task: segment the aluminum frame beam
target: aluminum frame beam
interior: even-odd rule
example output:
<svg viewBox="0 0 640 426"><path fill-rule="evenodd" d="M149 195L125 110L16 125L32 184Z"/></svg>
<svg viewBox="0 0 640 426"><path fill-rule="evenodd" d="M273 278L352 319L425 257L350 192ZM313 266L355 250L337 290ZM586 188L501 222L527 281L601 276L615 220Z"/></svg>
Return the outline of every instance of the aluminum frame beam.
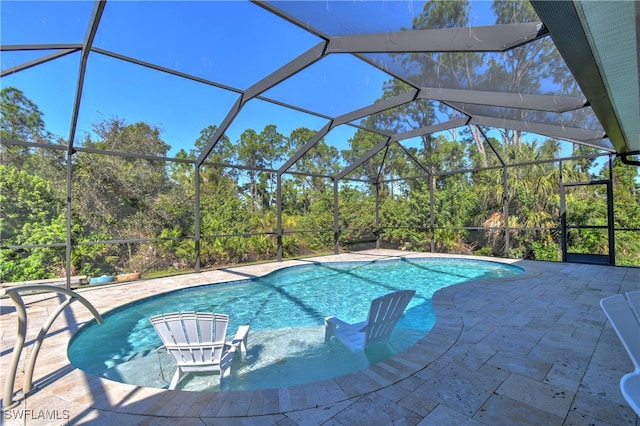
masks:
<svg viewBox="0 0 640 426"><path fill-rule="evenodd" d="M323 137L331 130L335 127L380 112L414 101L418 93L417 89L395 96L382 101L350 112L337 117L326 125L292 156L289 159L278 171L279 174L284 173L304 155Z"/></svg>
<svg viewBox="0 0 640 426"><path fill-rule="evenodd" d="M97 0L94 4L86 34L82 45L76 92L70 125L69 136L67 143L67 178L66 227L65 269L66 279L66 287L70 289L71 269L72 225L72 183L73 163L72 158L74 154L74 142L80 107L88 58L106 4L106 0Z"/></svg>
<svg viewBox="0 0 640 426"><path fill-rule="evenodd" d="M365 107L344 114L334 119L335 125L345 124L352 121L377 113L405 104L409 103L415 100L418 94L418 90L413 90L391 97Z"/></svg>
<svg viewBox="0 0 640 426"><path fill-rule="evenodd" d="M221 124L210 138L206 146L196 160L196 167L199 169L217 143L224 134L230 125L241 110L243 103L241 94L223 120Z"/></svg>
<svg viewBox="0 0 640 426"><path fill-rule="evenodd" d="M500 25L457 28L443 28L381 33L352 35L331 37L327 49L328 53L400 53L417 52L428 53L451 52L503 52L549 35L543 23L519 23Z"/></svg>
<svg viewBox="0 0 640 426"><path fill-rule="evenodd" d="M326 42L323 41L269 75L256 83L244 91L227 115L218 129L211 137L196 161L196 166L199 167L203 163L231 123L235 118L246 102L256 97L270 88L297 73L316 62L326 55Z"/></svg>
<svg viewBox="0 0 640 426"><path fill-rule="evenodd" d="M401 144L397 141L395 141L395 142L405 154L417 164L419 168L423 170L429 177L433 176L433 175L432 171L428 170L416 156L408 150Z"/></svg>
<svg viewBox="0 0 640 426"><path fill-rule="evenodd" d="M280 68L271 74L254 84L245 91L245 103L274 86L306 68L319 60L325 56L327 43L323 41L319 43Z"/></svg>
<svg viewBox="0 0 640 426"><path fill-rule="evenodd" d="M106 4L106 0L97 0L94 5L85 38L82 44L80 66L76 91L76 95L74 103L70 128L68 144L68 153L72 154L80 106L82 99L82 95L88 57L91 51L91 48Z"/></svg>
<svg viewBox="0 0 640 426"><path fill-rule="evenodd" d="M280 175L284 173L315 145L335 126L334 122L330 121L297 151L278 169L277 173Z"/></svg>
<svg viewBox="0 0 640 426"><path fill-rule="evenodd" d="M506 162L505 162L500 154L493 145L490 141L483 129L479 126L475 125L474 127L476 128L483 138L494 154L498 159L503 167L506 166ZM469 125L470 131L471 129L471 125Z"/></svg>
<svg viewBox="0 0 640 426"><path fill-rule="evenodd" d="M66 43L64 44L31 44L9 45L0 45L0 51L22 51L45 50L63 50L68 49L79 50L83 48L83 45L79 43Z"/></svg>
<svg viewBox="0 0 640 426"><path fill-rule="evenodd" d="M81 49L66 49L29 61L21 64L14 67L3 70L0 73L0 77L4 77L20 71L22 71L41 64L51 61L78 51Z"/></svg>
<svg viewBox="0 0 640 426"><path fill-rule="evenodd" d="M394 134L391 138L392 141L398 141L403 140L447 130L467 125L471 117L463 117L452 120L445 122L432 125L411 130L406 132Z"/></svg>
<svg viewBox="0 0 640 426"><path fill-rule="evenodd" d="M114 52L102 48L92 47L92 52L97 53L116 59L169 74L175 76L204 84L239 94L243 92L239 89L190 74L182 72L162 66Z"/></svg>
<svg viewBox="0 0 640 426"><path fill-rule="evenodd" d="M451 34L454 38L446 43L450 47L470 36L476 41L477 36L486 36L496 46L489 48L484 44L480 50L503 50L522 42L545 36L547 32L540 23L528 23L458 29L442 29L373 34L330 38L329 42L323 41L240 94L239 105L234 105L220 127L196 162L200 165L236 116L244 104L270 88L330 53L337 52L336 45L346 40L359 46L376 45L376 51L397 51L405 49L422 51L429 50L443 50L441 46L435 47L431 43L428 48L423 47L424 37L438 35L437 40L448 39L441 34ZM584 106L584 99L577 97L559 97L536 95L529 95L436 88L420 88L412 99L431 99L446 102L461 102L513 107L525 107L555 112L568 110ZM89 50L158 70L225 89L238 92L238 90L230 87L225 87L210 81L168 69L101 49L91 49L90 44L97 27L93 29L94 34L88 35L83 46L89 45ZM387 109L373 105L368 107L348 113L333 120L332 127ZM5 46L4 49L42 49L60 45L28 45L26 46ZM410 133L394 135L386 134L396 140L416 135L424 130L419 129ZM304 153L298 153L294 161L280 170L285 171ZM388 109L402 103L389 102ZM86 47L83 51L83 61L88 53ZM472 48L468 43L462 50ZM422 46L413 46L418 41ZM98 5L104 5L104 1L99 1ZM18 68L8 71L17 72ZM512 42L504 42L507 38ZM461 32L466 35L460 37Z"/></svg>
<svg viewBox="0 0 640 426"><path fill-rule="evenodd" d="M472 90L428 87L421 87L418 96L419 99L435 100L445 102L457 102L465 104L472 104L527 109L560 113L582 108L589 105L584 97L574 96L566 96L544 95Z"/></svg>
<svg viewBox="0 0 640 426"><path fill-rule="evenodd" d="M258 0L250 0L250 2L266 10L270 13L283 19L304 30L305 31L318 37L327 40L331 37L319 31L315 28L289 14L284 12L280 9L274 5L266 1Z"/></svg>
<svg viewBox="0 0 640 426"><path fill-rule="evenodd" d="M605 138L607 136L601 132L579 128L570 127L514 120L483 116L472 116L470 123L475 125L498 128L516 130L526 132L535 133L582 144L593 143L597 140ZM615 152L613 147L599 146L600 149Z"/></svg>
<svg viewBox="0 0 640 426"><path fill-rule="evenodd" d="M397 144L407 156L411 159L429 176L433 176L435 174L426 168L415 156L402 145L399 141L410 138L429 134L445 130L447 130L467 125L470 118L466 117L464 118L460 118L446 122L424 127L403 133L397 134L391 138L391 142L396 142Z"/></svg>
<svg viewBox="0 0 640 426"><path fill-rule="evenodd" d="M375 178L376 192L379 190L378 186L380 182L380 178L382 174L384 167L384 165L388 157L391 144L392 141L389 141L389 142L384 149L384 153L377 172ZM378 206L376 206L376 211L378 208Z"/></svg>
<svg viewBox="0 0 640 426"><path fill-rule="evenodd" d="M93 47L91 51L107 56L141 66L200 83L204 84L241 95L243 94L243 90L220 83L190 74L178 71L162 66L117 53L105 49ZM253 98L293 110L318 117L330 121L332 117L313 111L292 105L273 99L258 95Z"/></svg>
<svg viewBox="0 0 640 426"><path fill-rule="evenodd" d="M391 142L391 138L387 138L386 140L381 142L372 148L364 154L353 163L344 169L336 175L335 180L338 181L340 180L364 163L383 149Z"/></svg>
<svg viewBox="0 0 640 426"><path fill-rule="evenodd" d="M6 138L2 138L0 141L0 146L3 145L10 146L14 145L30 147L39 148L43 148L63 151L67 151L67 146L62 144L50 143L44 143L25 141L16 139Z"/></svg>

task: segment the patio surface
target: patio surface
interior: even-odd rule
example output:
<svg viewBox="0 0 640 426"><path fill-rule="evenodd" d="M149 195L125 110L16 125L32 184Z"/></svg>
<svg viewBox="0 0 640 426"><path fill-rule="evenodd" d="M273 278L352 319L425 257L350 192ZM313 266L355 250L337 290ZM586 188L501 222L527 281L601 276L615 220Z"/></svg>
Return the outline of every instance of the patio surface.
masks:
<svg viewBox="0 0 640 426"><path fill-rule="evenodd" d="M18 373L14 389L17 406L4 409L0 423L8 424L177 425L440 425L524 424L547 425L640 425L640 421L624 401L619 388L620 377L634 368L598 303L602 297L640 289L640 268L633 268L494 259L522 266L527 272L514 279L469 282L441 289L433 298L437 324L418 344L386 361L351 375L293 387L259 391L231 392L198 392L172 391L128 385L93 376L70 365L65 352L70 338L92 315L79 303L72 303L54 323L42 348L34 372L34 391L25 399L22 395L22 372ZM84 287L77 291L102 313L128 302L178 288L263 275L278 268L315 261L360 260L436 255L386 250L369 251L257 265L113 285ZM41 325L62 299L49 293L25 297L29 324L27 343L18 369L22 370ZM0 375L3 388L17 332L17 317L10 299L1 299L0 332Z"/></svg>

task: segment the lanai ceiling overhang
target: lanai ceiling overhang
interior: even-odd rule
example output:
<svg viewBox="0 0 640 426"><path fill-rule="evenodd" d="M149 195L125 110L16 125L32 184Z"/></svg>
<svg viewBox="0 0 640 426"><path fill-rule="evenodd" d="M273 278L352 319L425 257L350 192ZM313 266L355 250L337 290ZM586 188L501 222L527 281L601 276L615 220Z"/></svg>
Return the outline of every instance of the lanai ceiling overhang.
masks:
<svg viewBox="0 0 640 426"><path fill-rule="evenodd" d="M84 40L77 43L1 45L2 51L54 51L42 57L2 70L2 78L79 51L81 56L80 67L69 137L69 153L73 150L88 58L93 53L176 76L220 89L236 96L236 100L196 160L197 167L202 164L245 106L253 100L260 100L322 118L328 123L277 171L284 173L321 139L338 126L350 126L370 130L386 139L374 149L381 149L393 142L474 125L489 129L508 129L586 145L602 151L623 155L640 153L640 101L638 69L638 27L640 5L632 1L610 2L550 2L533 0L532 4L540 20L533 22L513 22L504 24L411 29L391 27L385 16L371 11L385 2L270 1L251 4L318 38L317 44L247 87L241 88L96 45L94 40L101 27L110 23L101 21L107 2L97 0L87 23ZM331 57L349 55L381 71L402 85L404 92L394 96L380 97L375 103L337 115L279 98L272 90L309 68ZM441 111L433 122L368 126L363 120L387 110L427 102ZM518 60L529 55L526 69L518 69ZM222 7L223 2L211 2L211 8ZM397 2L411 7L415 2ZM520 84L521 80L529 78L528 84ZM548 65L553 62L553 76ZM444 63L453 59L458 63ZM229 66L247 66L240 63Z"/></svg>
<svg viewBox="0 0 640 426"><path fill-rule="evenodd" d="M640 154L640 3L636 1L592 1L586 0L553 2L533 0L532 5L550 33L557 48L582 89L590 104L606 131L618 154Z"/></svg>

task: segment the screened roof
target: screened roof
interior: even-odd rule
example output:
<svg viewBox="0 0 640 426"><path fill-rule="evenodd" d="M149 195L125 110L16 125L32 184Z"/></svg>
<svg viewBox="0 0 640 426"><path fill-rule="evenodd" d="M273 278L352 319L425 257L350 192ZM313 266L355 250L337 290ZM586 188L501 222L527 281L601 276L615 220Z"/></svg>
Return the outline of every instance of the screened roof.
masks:
<svg viewBox="0 0 640 426"><path fill-rule="evenodd" d="M223 135L233 140L246 128L262 129L268 123L288 132L303 125L316 133L294 157L276 167L286 171L321 138L339 146L358 129L365 129L380 137L380 148L393 141L410 144L413 138L445 131L455 132L470 126L480 126L488 133L505 129L587 145L603 152L631 154L640 152L640 116L637 23L640 7L637 2L531 2L533 13L517 13L508 9L511 2L333 1L274 1L262 2L214 1L174 2L167 1L27 2L2 1L2 87L19 86L43 111L49 129L60 136L59 142L72 148L93 132L92 125L101 118L117 116L158 125L172 148L190 148L202 129L212 124L218 127L196 161L201 165Z"/></svg>

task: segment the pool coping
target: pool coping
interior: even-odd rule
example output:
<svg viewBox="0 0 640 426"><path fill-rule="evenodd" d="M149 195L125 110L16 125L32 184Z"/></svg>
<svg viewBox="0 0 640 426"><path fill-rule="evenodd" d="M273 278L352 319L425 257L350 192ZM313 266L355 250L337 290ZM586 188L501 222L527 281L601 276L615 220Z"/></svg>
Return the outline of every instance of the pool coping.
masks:
<svg viewBox="0 0 640 426"><path fill-rule="evenodd" d="M454 256L431 256L409 255L407 256L387 258L376 260L346 260L314 262L307 262L303 265L287 265L269 272L261 276L266 276L275 272L307 265L312 264L318 265L351 264L355 265L365 263L380 263L391 262L406 259L432 259L436 258L449 259L456 259ZM103 319L120 310L147 300L160 297L166 297L167 294L204 287L220 285L233 285L237 282L223 282L219 283L208 283L170 291L157 294L133 301L127 303L102 313ZM532 274L527 274L524 268L520 268L519 273L506 277L491 278L487 279L483 278L468 280L461 283L452 284L437 290L437 292L459 284L470 283L509 281L517 280L521 276L529 277ZM362 371L362 369L353 372L330 378L302 383L301 385L311 384L333 380L343 377L347 380L355 379L351 375ZM432 331L435 326L435 322L432 328L425 332L425 335L408 348L384 360L387 361L410 350L414 346L425 340ZM72 336L69 342L69 346L81 334L87 330L87 326L91 325L95 325L95 320L92 320L86 324ZM498 264L513 265L513 262L501 262L493 260L473 258L468 257L456 257L462 260L481 260L486 262ZM300 385L289 385L276 388L250 389L243 390L243 391L274 390L283 387L291 387ZM145 387L154 387L141 384L131 383L115 380L121 383ZM229 390L202 390L205 392L229 392ZM447 347L442 346L443 354L451 346L455 343L455 340ZM449 329L442 332L449 338L451 337ZM181 391L198 392L198 390L186 389L177 389ZM409 354L406 355L410 358L417 358ZM438 320L438 315L434 306L434 311ZM398 381L403 379L406 377L398 377ZM350 395L346 399L359 395ZM433 341L433 337L429 339L429 343ZM420 347L414 350L421 351ZM379 364L385 361L381 361L375 364ZM97 374L89 372L89 374L97 375ZM245 281L241 279L238 283ZM172 374L166 373L169 377ZM100 375L98 377L107 377ZM441 305L438 309L442 309Z"/></svg>
<svg viewBox="0 0 640 426"><path fill-rule="evenodd" d="M251 413L241 409L237 411L229 408L238 405L238 399L254 399L252 393L258 393L268 400L277 400L279 404L273 404L255 414L266 415L318 407L319 401L310 398L305 401L293 401L286 405L286 394L301 392L305 394L316 393L318 389L323 389L321 405L335 404L368 394L397 383L422 370L445 353L454 344L462 329L462 321L452 304L456 289L467 284L481 284L487 280L481 279L452 285L439 290L434 294L432 302L436 317L435 325L422 339L408 349L366 369L334 378L281 388L241 391L192 391L170 390L126 384L87 373L68 363L63 368L72 370L73 381L80 380L110 391L105 395L108 401L97 399L89 406L97 409L132 414L149 415L148 406L133 406L111 407L110 393L117 388L117 394L143 393L160 401L166 393L188 394L182 404L205 397L214 397L221 407L227 407L224 417L245 416ZM474 259L509 264L521 263L521 260L490 258L479 256L447 255L411 252L390 254L384 250L377 253L372 252L344 254L258 265L242 266L230 269L240 274L235 280L259 277L281 269L312 263L383 261L405 258L451 258ZM146 282L172 280L168 278L96 286L83 287L75 291L91 301L91 295L125 286L138 286ZM177 288L158 288L150 293L141 291L125 303L130 303L180 289L225 282L217 279L211 283L199 278L200 282ZM34 392L48 391L55 395L67 388L64 380L59 380L51 390L40 380L34 379ZM77 310L82 322L65 343L65 358L68 343L84 324L94 319L82 314L81 307L72 305L75 314ZM500 278L492 281L513 281L533 276L534 265L528 265L522 274L506 278ZM210 408L199 412L180 413L179 417L190 416L200 417L219 414ZM40 355L40 360L50 356L46 347L57 346L60 342L48 337ZM25 300L34 298L44 302L48 299L43 295L25 296ZM103 311L107 315L111 310L118 309L120 305ZM68 401L86 403L84 398ZM219 271L212 271L197 275L205 276ZM313 387L315 391L309 392L308 387ZM358 383L357 387L349 384Z"/></svg>

